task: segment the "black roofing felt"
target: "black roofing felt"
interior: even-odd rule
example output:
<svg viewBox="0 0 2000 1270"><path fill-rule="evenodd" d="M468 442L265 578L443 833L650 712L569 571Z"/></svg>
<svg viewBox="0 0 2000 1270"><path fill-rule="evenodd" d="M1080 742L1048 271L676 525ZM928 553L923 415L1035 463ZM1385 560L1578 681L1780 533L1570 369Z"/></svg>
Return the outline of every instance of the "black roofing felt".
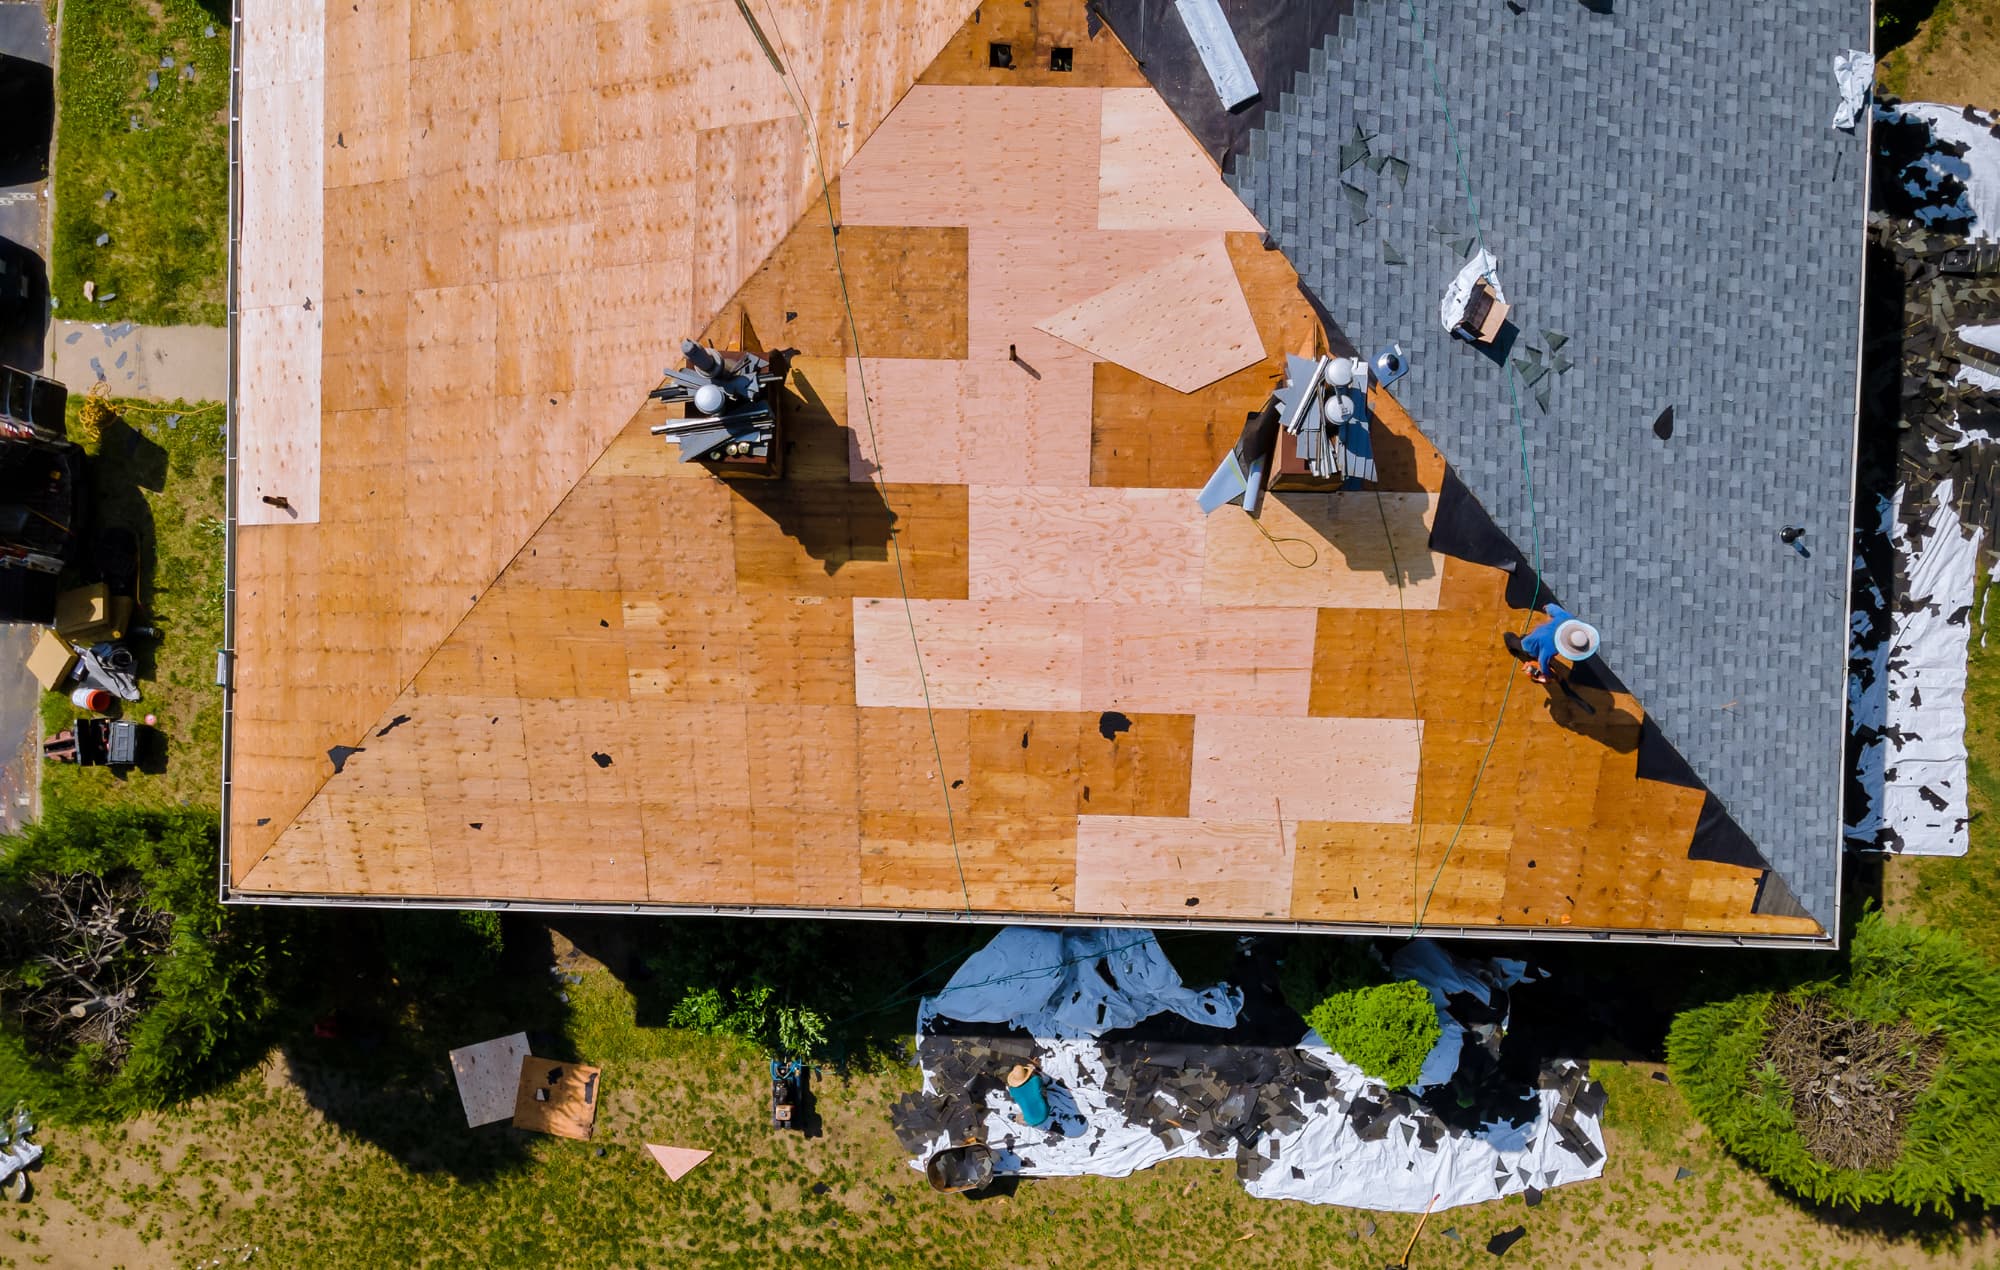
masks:
<svg viewBox="0 0 2000 1270"><path fill-rule="evenodd" d="M1864 140L1828 127L1837 99L1833 55L1868 44L1868 7L1859 0L1692 0L1676 5L1529 0L1524 7L1432 1L1359 1L1276 98L1230 178L1331 316L1364 350L1400 340L1413 368L1395 390L1473 496L1567 606L1604 630L1605 658L1716 801L1703 823L1732 822L1776 872L1764 911L1802 911L1831 926L1838 880L1852 466L1864 205ZM1495 253L1514 322L1497 357L1450 339L1439 325L1439 298L1478 238ZM1804 526L1803 553L1778 538L1783 526Z"/></svg>

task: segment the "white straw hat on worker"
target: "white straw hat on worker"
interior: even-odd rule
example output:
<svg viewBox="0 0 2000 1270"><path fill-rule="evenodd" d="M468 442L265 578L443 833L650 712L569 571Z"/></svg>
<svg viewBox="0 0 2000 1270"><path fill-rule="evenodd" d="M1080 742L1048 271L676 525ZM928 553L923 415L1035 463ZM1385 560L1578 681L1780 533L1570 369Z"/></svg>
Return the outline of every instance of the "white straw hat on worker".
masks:
<svg viewBox="0 0 2000 1270"><path fill-rule="evenodd" d="M1558 653L1572 661L1582 661L1594 656L1598 650L1601 636L1594 625L1572 618L1561 623L1556 630L1555 641Z"/></svg>

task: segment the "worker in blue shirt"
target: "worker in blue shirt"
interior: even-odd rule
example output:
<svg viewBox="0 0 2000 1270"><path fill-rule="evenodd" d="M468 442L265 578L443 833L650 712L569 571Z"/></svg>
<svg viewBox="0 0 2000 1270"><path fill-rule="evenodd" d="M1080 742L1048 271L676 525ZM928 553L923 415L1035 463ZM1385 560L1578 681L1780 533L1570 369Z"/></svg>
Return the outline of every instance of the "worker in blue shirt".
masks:
<svg viewBox="0 0 2000 1270"><path fill-rule="evenodd" d="M1546 684L1551 661L1560 656L1573 663L1585 660L1595 655L1600 643L1599 631L1551 601L1544 609L1548 619L1535 627L1521 639L1521 648L1530 660L1523 662L1523 672L1535 683Z"/></svg>

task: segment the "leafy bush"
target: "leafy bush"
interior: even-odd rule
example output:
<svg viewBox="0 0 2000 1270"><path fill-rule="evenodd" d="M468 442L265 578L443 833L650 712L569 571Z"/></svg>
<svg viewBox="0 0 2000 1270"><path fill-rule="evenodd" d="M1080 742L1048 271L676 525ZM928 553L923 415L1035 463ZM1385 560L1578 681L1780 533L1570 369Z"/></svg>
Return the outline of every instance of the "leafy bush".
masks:
<svg viewBox="0 0 2000 1270"><path fill-rule="evenodd" d="M1306 1020L1328 1046L1368 1075L1394 1089L1409 1085L1418 1080L1424 1059L1443 1035L1437 1009L1427 989L1416 982L1404 981L1334 993L1305 1013Z"/></svg>
<svg viewBox="0 0 2000 1270"><path fill-rule="evenodd" d="M1675 1018L1667 1040L1669 1068L1694 1112L1729 1150L1786 1188L1816 1203L1858 1206L1877 1203L1949 1213L1961 1198L1984 1204L2000 1203L2000 976L1975 951L1949 932L1894 925L1871 911L1857 925L1846 975L1793 988L1789 993L1750 992L1685 1011ZM1811 1149L1795 1115L1795 1094L1782 1073L1812 1068L1795 1053L1771 1051L1773 1018L1797 1016L1802 1004L1835 1027L1854 1019L1885 1030L1901 1028L1943 1048L1928 1083L1910 1099L1893 1160L1877 1167L1840 1167Z"/></svg>
<svg viewBox="0 0 2000 1270"><path fill-rule="evenodd" d="M223 907L217 895L218 826L214 813L201 809L59 808L0 846L0 1020L0 1105L23 1097L40 1109L83 1115L115 1114L164 1105L200 1091L261 1055L281 1008L289 962L281 915L271 910ZM26 1010L48 995L35 993L38 978L46 982L50 941L64 926L47 918L46 894L53 881L96 878L109 900L71 923L101 930L145 928L150 937L131 945L146 961L137 974L118 971L125 998L115 1045L98 1035L30 1026ZM98 1000L78 1000L93 1019L114 995L107 983ZM66 998L57 993L55 1015L69 1014Z"/></svg>

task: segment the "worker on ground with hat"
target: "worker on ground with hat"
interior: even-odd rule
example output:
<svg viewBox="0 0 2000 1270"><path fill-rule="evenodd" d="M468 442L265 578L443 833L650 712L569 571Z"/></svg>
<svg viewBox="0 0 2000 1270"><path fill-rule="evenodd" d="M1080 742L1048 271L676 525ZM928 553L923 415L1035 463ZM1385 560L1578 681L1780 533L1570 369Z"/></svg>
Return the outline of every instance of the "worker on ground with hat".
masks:
<svg viewBox="0 0 2000 1270"><path fill-rule="evenodd" d="M1544 606L1547 620L1533 628L1521 641L1521 650L1530 660L1523 662L1523 672L1537 684L1546 684L1549 680L1549 666L1558 655L1573 663L1583 661L1595 655L1600 643L1599 631L1553 602Z"/></svg>

